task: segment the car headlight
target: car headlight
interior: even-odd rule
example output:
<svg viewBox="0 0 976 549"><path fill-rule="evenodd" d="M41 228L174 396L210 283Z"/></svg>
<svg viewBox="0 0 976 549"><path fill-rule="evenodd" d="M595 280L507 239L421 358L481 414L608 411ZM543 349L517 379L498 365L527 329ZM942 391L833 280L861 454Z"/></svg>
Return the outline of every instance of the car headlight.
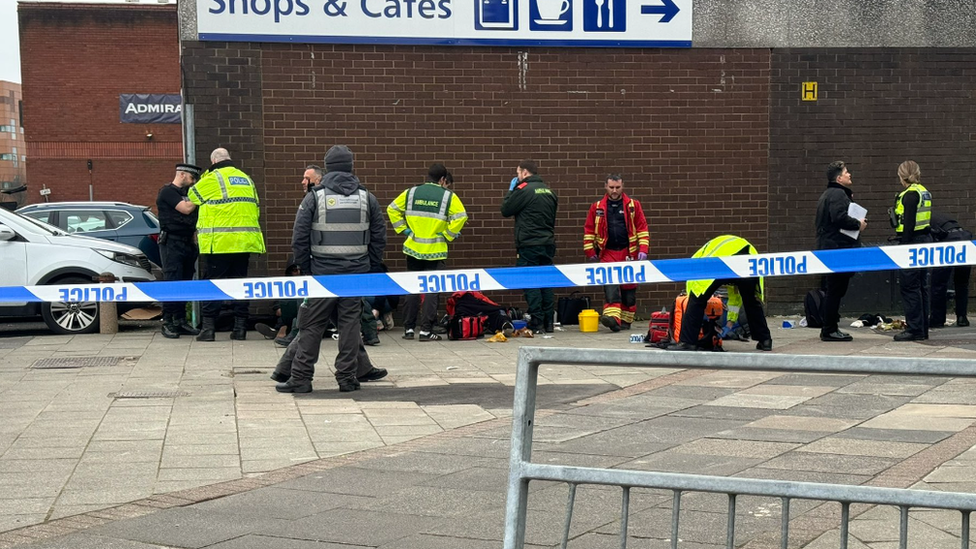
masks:
<svg viewBox="0 0 976 549"><path fill-rule="evenodd" d="M95 249L95 251L104 257L112 261L132 267L141 268L140 260L136 256L128 254L104 250Z"/></svg>

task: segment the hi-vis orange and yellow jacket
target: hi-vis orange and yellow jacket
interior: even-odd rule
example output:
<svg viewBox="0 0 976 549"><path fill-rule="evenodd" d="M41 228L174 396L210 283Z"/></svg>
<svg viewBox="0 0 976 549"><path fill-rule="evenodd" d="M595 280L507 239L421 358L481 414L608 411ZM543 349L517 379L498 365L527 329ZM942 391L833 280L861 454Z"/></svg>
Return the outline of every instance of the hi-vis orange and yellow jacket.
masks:
<svg viewBox="0 0 976 549"><path fill-rule="evenodd" d="M625 213L629 244L628 254L635 260L639 252L649 253L649 234L646 219L639 201L631 199L626 194L622 194L623 208ZM583 246L585 254L589 258L598 255L599 250L605 247L608 238L607 219L607 204L608 196L604 197L592 204L589 210L584 229Z"/></svg>

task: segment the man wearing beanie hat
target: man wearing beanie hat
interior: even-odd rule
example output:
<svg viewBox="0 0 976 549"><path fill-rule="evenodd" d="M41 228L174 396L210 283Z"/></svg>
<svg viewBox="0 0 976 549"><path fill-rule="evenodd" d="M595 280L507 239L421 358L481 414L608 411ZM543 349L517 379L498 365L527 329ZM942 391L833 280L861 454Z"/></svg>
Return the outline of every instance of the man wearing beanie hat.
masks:
<svg viewBox="0 0 976 549"><path fill-rule="evenodd" d="M388 206L387 212L395 232L406 235L403 249L409 271L428 271L442 269L448 254L448 244L458 237L467 220L467 214L459 198L449 188L453 185L453 178L448 182L450 174L444 165L438 163L430 166L425 182L404 191ZM438 294L432 293L424 296L422 313L420 317L418 340L423 341L436 341L442 338L433 331L433 325L436 320L438 305ZM414 331L417 326L421 305L421 295L413 294L406 297L404 308L404 339L414 339Z"/></svg>
<svg viewBox="0 0 976 549"><path fill-rule="evenodd" d="M194 207L188 202L187 195L189 189L200 177L202 169L194 165L181 163L176 165L176 174L172 183L164 186L159 191L156 202L160 225L159 245L164 281L193 280L198 252L197 246L193 238L198 217ZM167 338L178 338L182 335L198 335L199 331L189 325L186 319L186 301L163 303L163 318L162 335Z"/></svg>
<svg viewBox="0 0 976 549"><path fill-rule="evenodd" d="M303 272L314 275L370 273L373 262L381 260L386 241L386 226L377 199L364 188L353 174L353 154L345 145L335 145L325 155L326 173L320 184L307 193L300 206L294 224L292 246L296 260ZM276 391L286 393L311 393L315 364L319 356L321 341L327 325L336 311L339 332L338 353L335 362L336 376L340 392L359 390L361 380L369 381L385 377L386 370L375 368L369 363L360 333L362 299L358 297L338 298L310 298L303 304L299 316L299 335L288 349L294 352L288 379L276 384ZM276 374L285 374L276 367Z"/></svg>

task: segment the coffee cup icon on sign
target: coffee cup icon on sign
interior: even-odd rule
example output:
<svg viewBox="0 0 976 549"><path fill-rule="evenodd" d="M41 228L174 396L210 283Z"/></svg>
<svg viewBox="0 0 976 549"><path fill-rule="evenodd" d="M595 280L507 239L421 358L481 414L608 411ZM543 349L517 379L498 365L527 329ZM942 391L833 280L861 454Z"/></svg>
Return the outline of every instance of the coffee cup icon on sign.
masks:
<svg viewBox="0 0 976 549"><path fill-rule="evenodd" d="M570 9L571 5L570 0L534 0L536 11L539 17L533 21L536 25L566 25L569 21L563 17Z"/></svg>

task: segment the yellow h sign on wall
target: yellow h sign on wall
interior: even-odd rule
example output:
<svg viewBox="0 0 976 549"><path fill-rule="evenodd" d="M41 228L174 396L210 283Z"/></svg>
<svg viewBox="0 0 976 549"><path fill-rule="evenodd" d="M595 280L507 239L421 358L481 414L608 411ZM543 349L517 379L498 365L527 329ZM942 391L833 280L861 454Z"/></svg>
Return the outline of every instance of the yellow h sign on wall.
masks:
<svg viewBox="0 0 976 549"><path fill-rule="evenodd" d="M817 101L818 97L818 82L802 82L801 93L802 101Z"/></svg>

